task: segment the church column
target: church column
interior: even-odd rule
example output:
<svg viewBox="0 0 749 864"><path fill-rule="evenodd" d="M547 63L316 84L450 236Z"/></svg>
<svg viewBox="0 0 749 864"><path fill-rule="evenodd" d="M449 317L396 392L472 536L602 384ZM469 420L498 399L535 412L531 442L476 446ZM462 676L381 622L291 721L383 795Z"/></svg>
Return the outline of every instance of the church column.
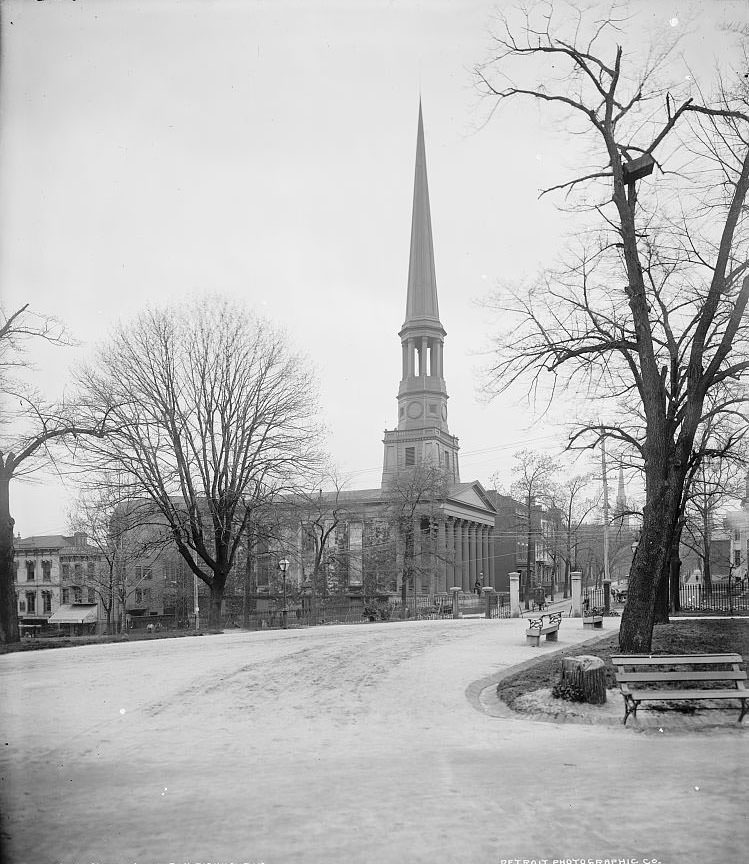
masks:
<svg viewBox="0 0 749 864"><path fill-rule="evenodd" d="M434 361L433 374L439 377L443 377L442 360L443 360L442 355L443 344L439 340L435 340L433 344L433 355Z"/></svg>
<svg viewBox="0 0 749 864"><path fill-rule="evenodd" d="M490 584L497 591L497 576L495 566L496 557L495 548L496 541L494 535L495 531L494 527L490 527L488 532L489 538L489 562Z"/></svg>
<svg viewBox="0 0 749 864"><path fill-rule="evenodd" d="M401 531L398 529L396 537L395 549L396 553L396 580L397 590L400 595L403 579L405 551L405 541Z"/></svg>
<svg viewBox="0 0 749 864"><path fill-rule="evenodd" d="M418 516L413 518L413 539L414 545L413 552L414 556L413 561L413 593L416 595L421 593L422 583L422 572L424 567L423 546L421 528L421 517Z"/></svg>
<svg viewBox="0 0 749 864"><path fill-rule="evenodd" d="M447 591L455 585L455 525L455 521L452 517L448 517L446 524L446 556L447 554L446 569L445 590Z"/></svg>
<svg viewBox="0 0 749 864"><path fill-rule="evenodd" d="M412 337L406 340L408 352L408 378L415 377L415 341Z"/></svg>
<svg viewBox="0 0 749 864"><path fill-rule="evenodd" d="M491 586L489 568L489 554L488 531L488 526L482 524L481 529L481 569L483 572L483 586Z"/></svg>
<svg viewBox="0 0 749 864"><path fill-rule="evenodd" d="M461 582L461 586L464 592L470 593L471 589L470 580L470 557L469 534L469 522L466 520L461 520L462 565Z"/></svg>
<svg viewBox="0 0 749 864"><path fill-rule="evenodd" d="M469 528L469 541L470 583L470 589L472 592L478 575L477 533L478 525L472 521Z"/></svg>
<svg viewBox="0 0 749 864"><path fill-rule="evenodd" d="M409 376L409 366L408 341L402 342L402 379L406 380Z"/></svg>
<svg viewBox="0 0 749 864"><path fill-rule="evenodd" d="M454 529L453 534L455 559L453 585L462 588L463 556L462 525L462 520L454 518L453 523Z"/></svg>
<svg viewBox="0 0 749 864"><path fill-rule="evenodd" d="M428 364L428 337L422 337L421 342L421 347L420 376L426 376L428 372L427 364Z"/></svg>
<svg viewBox="0 0 749 864"><path fill-rule="evenodd" d="M442 517L438 523L437 534L437 551L438 555L437 568L437 578L433 593L444 592L446 588L447 564L447 531L446 518Z"/></svg>

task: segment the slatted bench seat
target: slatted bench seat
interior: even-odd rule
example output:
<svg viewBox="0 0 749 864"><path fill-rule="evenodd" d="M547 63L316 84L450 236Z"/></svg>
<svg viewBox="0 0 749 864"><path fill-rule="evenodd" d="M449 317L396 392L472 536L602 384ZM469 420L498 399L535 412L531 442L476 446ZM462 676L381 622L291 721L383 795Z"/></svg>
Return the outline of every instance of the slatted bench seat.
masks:
<svg viewBox="0 0 749 864"><path fill-rule="evenodd" d="M603 615L585 615L583 618L583 625L584 629L603 629Z"/></svg>
<svg viewBox="0 0 749 864"><path fill-rule="evenodd" d="M529 619L528 626L526 633L527 643L538 647L540 643L540 639L541 635L545 635L547 641L557 641L559 627L560 627L562 616L561 612L542 614L539 618Z"/></svg>
<svg viewBox="0 0 749 864"><path fill-rule="evenodd" d="M747 679L747 673L739 668L743 661L740 654L698 655L617 655L612 657L617 682L623 695L625 708L624 725L630 715L635 716L639 705L642 701L727 700L741 701L740 724L749 709L749 692L744 683ZM682 687L657 687L661 684L678 684ZM717 682L725 682L722 687L710 687Z"/></svg>

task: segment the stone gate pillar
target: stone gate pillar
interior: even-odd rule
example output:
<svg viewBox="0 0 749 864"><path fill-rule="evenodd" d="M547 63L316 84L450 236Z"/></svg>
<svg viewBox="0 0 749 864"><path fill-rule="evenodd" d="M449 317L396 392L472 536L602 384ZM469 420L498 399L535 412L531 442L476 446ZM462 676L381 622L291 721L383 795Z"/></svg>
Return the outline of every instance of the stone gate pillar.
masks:
<svg viewBox="0 0 749 864"><path fill-rule="evenodd" d="M571 571L572 595L572 617L582 617L582 594L581 589L582 575L582 571Z"/></svg>
<svg viewBox="0 0 749 864"><path fill-rule="evenodd" d="M452 594L452 614L454 619L460 618L459 601L459 594L461 593L461 589L457 586L453 586L450 590Z"/></svg>
<svg viewBox="0 0 749 864"><path fill-rule="evenodd" d="M510 609L511 617L516 618L521 617L520 602L520 594L519 592L520 572L509 572L510 590Z"/></svg>

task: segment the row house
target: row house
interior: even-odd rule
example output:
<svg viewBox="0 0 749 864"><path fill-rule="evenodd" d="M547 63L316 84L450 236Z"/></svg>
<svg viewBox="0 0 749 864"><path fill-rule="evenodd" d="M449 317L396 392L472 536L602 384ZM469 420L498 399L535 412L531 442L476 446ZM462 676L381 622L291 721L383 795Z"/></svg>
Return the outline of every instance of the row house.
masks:
<svg viewBox="0 0 749 864"><path fill-rule="evenodd" d="M101 554L95 547L88 545L86 535L82 533L71 535L38 535L25 538L17 537L14 541L14 581L17 599L19 623L22 632L29 633L43 626L58 624L72 632L100 632L107 619L99 589L99 578L102 565Z"/></svg>

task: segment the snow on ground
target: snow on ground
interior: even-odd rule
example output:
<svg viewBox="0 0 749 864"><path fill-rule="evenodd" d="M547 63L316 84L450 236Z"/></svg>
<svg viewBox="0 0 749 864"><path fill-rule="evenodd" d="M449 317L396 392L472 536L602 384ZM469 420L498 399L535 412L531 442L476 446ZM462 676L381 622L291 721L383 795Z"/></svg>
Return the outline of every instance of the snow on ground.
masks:
<svg viewBox="0 0 749 864"><path fill-rule="evenodd" d="M642 736L629 729L535 722L486 714L475 695L513 665L591 638L578 620L563 620L559 642L526 647L522 620L473 620L354 625L93 646L0 656L3 841L4 862L50 862L182 862L499 862L504 858L610 857L678 862L743 861L747 837L745 785L749 762L744 734ZM607 631L618 626L618 619L606 619Z"/></svg>

